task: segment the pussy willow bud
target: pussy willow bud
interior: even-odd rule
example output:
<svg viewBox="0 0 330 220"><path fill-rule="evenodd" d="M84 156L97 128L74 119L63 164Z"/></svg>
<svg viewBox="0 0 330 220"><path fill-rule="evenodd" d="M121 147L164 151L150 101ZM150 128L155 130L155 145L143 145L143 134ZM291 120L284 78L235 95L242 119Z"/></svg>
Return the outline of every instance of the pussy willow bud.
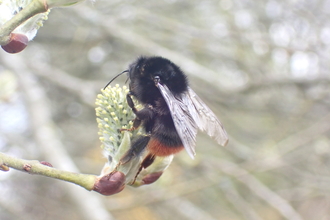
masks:
<svg viewBox="0 0 330 220"><path fill-rule="evenodd" d="M11 33L10 38L10 42L9 40L8 44L0 46L4 49L2 50L4 50L9 53L17 53L22 51L23 50L24 50L28 43L28 39L25 35L17 33Z"/></svg>
<svg viewBox="0 0 330 220"><path fill-rule="evenodd" d="M12 53L16 53L22 51L26 47L28 42L32 40L35 37L38 30L43 24L44 21L48 19L49 10L43 13L39 13L31 17L23 22L14 21L13 25L18 23L15 22L18 22L19 26L12 27L10 26L6 28L10 29L12 28L14 29L10 34L7 39L9 39L6 44L2 42L2 48L7 52ZM21 11L25 8L34 0L0 0L0 27L2 26L10 20L18 17L14 17L19 13L29 14L33 12L27 10ZM33 8L29 8L29 10L34 10Z"/></svg>
<svg viewBox="0 0 330 220"><path fill-rule="evenodd" d="M128 161L122 163L121 158L127 153L131 146L131 140L141 135L145 135L141 129L130 131L123 131L120 129L131 129L133 124L132 121L135 117L134 113L127 103L126 96L129 91L126 86L121 87L117 85L113 87L109 86L98 95L96 101L96 109L97 121L99 129L100 140L102 143L103 152L108 161L105 165L101 173L102 176L119 171L125 175L125 184L129 185L138 186L151 183L157 180L172 161L173 156L165 157L157 157L151 165L145 169L144 168L136 178L136 176L143 160L149 154L147 148L135 155ZM141 109L141 106L134 100L137 109Z"/></svg>

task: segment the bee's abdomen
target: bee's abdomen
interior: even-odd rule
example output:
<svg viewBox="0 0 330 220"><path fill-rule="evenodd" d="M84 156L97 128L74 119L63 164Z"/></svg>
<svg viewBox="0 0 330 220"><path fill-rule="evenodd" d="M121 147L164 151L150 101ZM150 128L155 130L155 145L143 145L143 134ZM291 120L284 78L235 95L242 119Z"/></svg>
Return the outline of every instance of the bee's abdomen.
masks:
<svg viewBox="0 0 330 220"><path fill-rule="evenodd" d="M152 127L151 137L149 142L148 143L147 147L150 152L154 155L163 157L164 156L168 156L177 153L183 149L183 145L174 125L172 118L169 111L165 114L160 115L160 114L156 115L154 119L154 123Z"/></svg>
<svg viewBox="0 0 330 220"><path fill-rule="evenodd" d="M159 139L155 138L151 138L149 142L148 143L147 148L150 152L153 155L162 157L167 156L178 153L180 151L184 148L181 142L181 140L178 141L177 144L174 145L170 142L173 142L173 139L172 141L164 140L166 141Z"/></svg>

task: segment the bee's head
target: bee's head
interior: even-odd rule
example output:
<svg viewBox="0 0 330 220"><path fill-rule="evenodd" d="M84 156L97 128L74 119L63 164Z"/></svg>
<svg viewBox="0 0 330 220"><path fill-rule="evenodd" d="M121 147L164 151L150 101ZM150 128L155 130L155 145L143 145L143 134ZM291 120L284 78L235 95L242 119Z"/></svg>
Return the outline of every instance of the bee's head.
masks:
<svg viewBox="0 0 330 220"><path fill-rule="evenodd" d="M174 93L181 93L187 90L187 80L185 74L180 70L181 69L169 60L161 57L139 57L136 61L129 66L129 74L130 84L132 86L138 82L139 85L144 86L148 90L155 90L151 88L158 86L157 83L165 85Z"/></svg>

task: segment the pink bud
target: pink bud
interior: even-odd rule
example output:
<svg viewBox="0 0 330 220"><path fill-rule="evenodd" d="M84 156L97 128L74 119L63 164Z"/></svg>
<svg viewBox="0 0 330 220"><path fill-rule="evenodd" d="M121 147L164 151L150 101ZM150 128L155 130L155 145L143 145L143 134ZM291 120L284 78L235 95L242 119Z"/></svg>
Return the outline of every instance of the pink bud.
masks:
<svg viewBox="0 0 330 220"><path fill-rule="evenodd" d="M125 176L122 172L116 171L101 177L98 180L94 185L94 186L93 190L98 192L103 195L112 195L120 192L124 189L125 185L125 181L126 177Z"/></svg>
<svg viewBox="0 0 330 220"><path fill-rule="evenodd" d="M53 167L51 163L44 161L42 161L39 163L49 167Z"/></svg>
<svg viewBox="0 0 330 220"><path fill-rule="evenodd" d="M11 33L10 38L10 40L8 44L0 46L7 52L10 53L16 53L20 52L26 48L28 42L28 38L23 34L13 33Z"/></svg>
<svg viewBox="0 0 330 220"><path fill-rule="evenodd" d="M159 179L163 172L155 172L157 173L152 173L145 176L142 180L143 184L150 184L154 182Z"/></svg>

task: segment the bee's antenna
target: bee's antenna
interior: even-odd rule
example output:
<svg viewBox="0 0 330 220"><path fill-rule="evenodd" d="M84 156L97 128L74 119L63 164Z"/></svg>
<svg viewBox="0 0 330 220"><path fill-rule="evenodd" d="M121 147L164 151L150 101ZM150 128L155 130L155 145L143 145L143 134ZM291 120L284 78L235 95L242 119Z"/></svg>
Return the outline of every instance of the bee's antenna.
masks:
<svg viewBox="0 0 330 220"><path fill-rule="evenodd" d="M104 88L105 90L107 87L108 86L111 84L112 80L113 81L119 76L126 72L129 72L129 70L126 70L122 72L117 75L112 79L108 82Z"/></svg>

